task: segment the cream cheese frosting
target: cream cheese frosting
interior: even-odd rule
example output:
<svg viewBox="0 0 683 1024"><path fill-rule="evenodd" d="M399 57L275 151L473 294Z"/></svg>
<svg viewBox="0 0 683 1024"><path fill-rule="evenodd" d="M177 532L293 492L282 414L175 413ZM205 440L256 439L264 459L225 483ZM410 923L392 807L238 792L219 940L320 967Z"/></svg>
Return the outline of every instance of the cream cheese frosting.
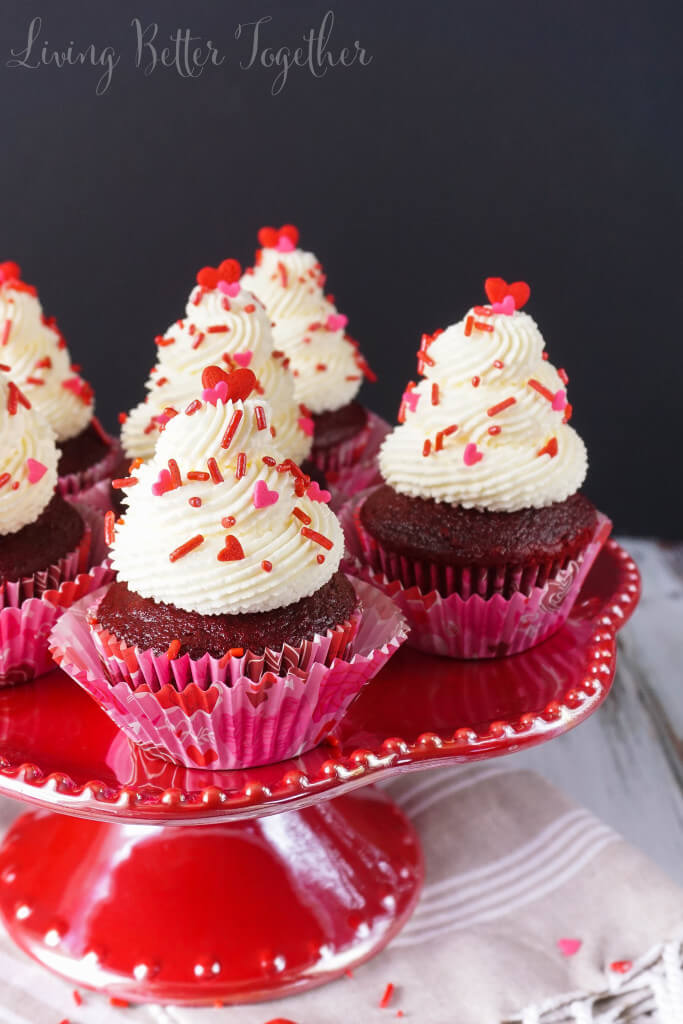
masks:
<svg viewBox="0 0 683 1024"><path fill-rule="evenodd" d="M289 224L279 229L265 228L258 233L263 248L258 251L255 265L247 271L242 280L244 286L254 291L264 304L272 321L275 344L289 358L295 382L295 396L314 413L335 410L351 402L359 391L364 375L372 375L355 342L346 332L347 317L337 311L331 297L324 293L325 277L321 265L314 253L297 248L298 230Z"/></svg>
<svg viewBox="0 0 683 1024"><path fill-rule="evenodd" d="M508 300L472 308L461 321L432 336L423 336L417 367L423 378L419 383L410 383L402 399L398 425L384 441L378 458L382 476L397 492L490 511L514 511L524 508L538 508L566 499L580 488L588 468L584 443L568 422L572 412L566 396L567 374L548 363L544 340L534 320Z"/></svg>
<svg viewBox="0 0 683 1024"><path fill-rule="evenodd" d="M65 341L53 319L46 318L34 287L21 282L20 269L15 263L2 263L0 267L0 362L11 367L11 376L34 407L48 421L56 436L57 442L64 442L82 432L93 417L93 390L73 366Z"/></svg>
<svg viewBox="0 0 683 1024"><path fill-rule="evenodd" d="M147 398L129 413L122 427L121 437L127 456L146 459L151 457L161 428L168 418L166 409L177 412L198 393L203 368L211 363L221 363L225 368L238 367L249 368L256 374L260 388L270 403L278 447L296 462L304 460L310 452L312 441L312 424L307 410L295 396L294 382L285 357L274 350L270 322L261 303L247 290L239 285L240 266L235 260L227 260L218 268L206 268L198 274L198 283L190 294L184 318L171 325L164 335L157 338L158 359L146 382Z"/></svg>
<svg viewBox="0 0 683 1024"><path fill-rule="evenodd" d="M0 371L0 535L14 534L25 526L36 521L53 497L57 481L58 453L53 432L49 425L32 407L26 395Z"/></svg>
<svg viewBox="0 0 683 1024"><path fill-rule="evenodd" d="M246 369L227 375L214 367L204 370L202 394L168 422L159 436L152 460L139 466L125 488L126 513L116 526L111 545L112 565L130 588L142 596L203 614L260 612L288 605L314 593L334 575L342 558L344 541L340 524L325 502L330 497L286 458L271 433L271 411L268 401L254 393L247 398L254 376Z"/></svg>

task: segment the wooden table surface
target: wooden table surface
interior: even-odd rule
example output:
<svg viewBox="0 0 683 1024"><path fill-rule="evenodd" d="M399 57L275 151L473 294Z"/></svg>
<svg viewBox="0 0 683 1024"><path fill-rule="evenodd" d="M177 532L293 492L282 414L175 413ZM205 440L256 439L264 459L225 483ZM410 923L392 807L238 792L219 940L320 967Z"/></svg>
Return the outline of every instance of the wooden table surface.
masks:
<svg viewBox="0 0 683 1024"><path fill-rule="evenodd" d="M610 696L598 712L582 726L547 744L503 759L512 768L526 767L541 774L635 843L683 886L683 544L665 546L654 541L626 538L622 542L638 564L643 578L643 596L635 615L620 634L617 677ZM24 808L21 804L0 799L0 830Z"/></svg>
<svg viewBox="0 0 683 1024"><path fill-rule="evenodd" d="M525 767L538 772L589 809L649 855L679 883L683 886L683 544L666 545L648 539L618 538L640 567L644 590L637 611L620 634L616 679L611 694L598 712L577 729L545 745L508 757L510 766Z"/></svg>

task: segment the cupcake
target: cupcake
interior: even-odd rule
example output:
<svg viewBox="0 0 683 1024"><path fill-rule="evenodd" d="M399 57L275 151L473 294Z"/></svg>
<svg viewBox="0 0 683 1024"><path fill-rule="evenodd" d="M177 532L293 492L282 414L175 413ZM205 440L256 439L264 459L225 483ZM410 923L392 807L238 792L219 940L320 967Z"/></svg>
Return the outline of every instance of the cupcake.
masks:
<svg viewBox="0 0 683 1024"><path fill-rule="evenodd" d="M361 406L356 397L364 378L376 379L355 342L346 332L347 317L337 311L332 296L324 292L325 276L316 255L298 247L299 231L290 224L278 229L263 227L258 236L262 248L257 250L255 264L244 276L243 284L254 291L263 302L272 321L276 347L288 360L294 379L296 397L311 413L314 425L312 460L325 474L327 481L348 494L368 485L375 475L374 458L387 426Z"/></svg>
<svg viewBox="0 0 683 1024"><path fill-rule="evenodd" d="M419 383L410 382L402 398L398 424L381 446L379 464L384 483L346 512L352 546L403 608L413 626L411 642L425 650L461 657L485 657L516 653L541 641L565 622L585 576L609 530L609 523L580 491L587 469L586 448L569 423L572 411L567 399L567 373L548 362L544 340L534 320L521 309L530 293L522 281L509 286L498 278L485 282L489 305L473 307L459 323L422 339L418 360Z"/></svg>
<svg viewBox="0 0 683 1024"><path fill-rule="evenodd" d="M0 686L23 681L48 670L51 666L46 638L58 614L57 606L66 603L65 595L59 595L59 587L87 569L91 531L77 509L60 495L57 486L58 451L51 428L34 409L20 388L0 371Z"/></svg>
<svg viewBox="0 0 683 1024"><path fill-rule="evenodd" d="M239 282L241 267L237 260L227 259L218 268L206 267L198 272L196 284L189 297L184 318L171 325L165 334L157 337L158 357L146 383L148 396L123 419L121 437L126 454L131 458L147 459L152 456L160 431L170 418L196 397L201 387L202 370L209 364L216 363L226 369L249 368L257 377L256 391L267 398L272 412L271 431L278 447L298 464L306 458L311 448L313 425L307 411L295 401L293 380L282 355L274 352L270 323L261 303Z"/></svg>
<svg viewBox="0 0 683 1024"><path fill-rule="evenodd" d="M111 560L118 579L78 618L75 613L52 637L56 658L97 700L134 741L186 766L241 767L293 756L315 745L334 728L352 699L403 640L401 613L378 591L339 572L344 535L321 490L291 459L285 459L270 432L270 405L256 393L256 376L247 367L230 373L214 365L203 370L201 392L165 425L152 458L122 483L127 511L116 523L111 512L108 521Z"/></svg>
<svg viewBox="0 0 683 1024"><path fill-rule="evenodd" d="M32 405L48 423L55 435L59 453L58 470L60 491L65 495L77 494L100 480L110 477L120 455L117 443L103 429L93 414L94 405L92 388L79 374L79 368L72 364L66 343L54 319L45 317L35 287L22 281L20 268L15 262L0 263L0 360L9 367L8 372Z"/></svg>

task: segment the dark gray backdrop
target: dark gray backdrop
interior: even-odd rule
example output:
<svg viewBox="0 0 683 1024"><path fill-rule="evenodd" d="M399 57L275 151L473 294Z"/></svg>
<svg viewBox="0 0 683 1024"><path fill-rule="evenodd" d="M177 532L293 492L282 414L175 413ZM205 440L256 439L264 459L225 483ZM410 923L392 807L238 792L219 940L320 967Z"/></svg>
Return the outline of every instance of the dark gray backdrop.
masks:
<svg viewBox="0 0 683 1024"><path fill-rule="evenodd" d="M628 0L399 2L282 3L220 0L115 2L0 0L1 258L16 258L39 288L47 311L57 314L72 351L97 389L98 412L108 426L142 394L142 382L154 357L153 337L180 315L197 267L231 255L249 263L260 224L294 221L327 267L329 284L381 380L363 393L368 404L392 418L404 383L413 376L420 333L459 319L469 305L483 299L482 280L492 274L531 282L529 310L539 322L555 364L568 368L575 424L588 443L591 465L586 489L622 530L678 538L681 534L681 225L680 40L683 23L680 4ZM262 43L293 46L333 6L332 53L358 39L373 59L369 65L334 70L318 80L307 70L293 69L280 95L270 95L275 71L237 66L250 54L246 37L233 39L236 24L271 15ZM227 60L194 80L160 67L147 78L135 65L134 17L159 24L158 40L181 27L214 41ZM41 44L114 46L121 54L108 91L97 97L94 87L102 71L86 66L9 68L10 50L25 48L29 20L44 19L39 44L27 59L35 61Z"/></svg>

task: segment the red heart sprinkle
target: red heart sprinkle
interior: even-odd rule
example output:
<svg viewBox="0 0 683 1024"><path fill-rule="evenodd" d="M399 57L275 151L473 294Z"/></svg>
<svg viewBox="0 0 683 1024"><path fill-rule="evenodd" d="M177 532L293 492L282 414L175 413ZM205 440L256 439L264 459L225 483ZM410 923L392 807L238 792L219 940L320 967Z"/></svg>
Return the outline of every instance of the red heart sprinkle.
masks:
<svg viewBox="0 0 683 1024"><path fill-rule="evenodd" d="M281 227L278 233L279 237L287 238L296 248L299 238L299 230L294 225L286 224Z"/></svg>
<svg viewBox="0 0 683 1024"><path fill-rule="evenodd" d="M257 237L260 245L264 248L273 248L277 245L278 239L278 230L272 227L264 227L259 230Z"/></svg>
<svg viewBox="0 0 683 1024"><path fill-rule="evenodd" d="M230 376L226 371L214 365L203 368L201 380L202 388L207 389L214 388L219 382L223 381L228 384Z"/></svg>
<svg viewBox="0 0 683 1024"><path fill-rule="evenodd" d="M225 547L219 553L217 557L219 561L229 561L240 560L245 557L242 547L238 539L233 535L227 535L225 539Z"/></svg>
<svg viewBox="0 0 683 1024"><path fill-rule="evenodd" d="M503 278L487 278L485 282L485 290L490 303L501 302L506 296L510 295L513 299L517 310L521 309L529 299L530 293L530 286L525 282L519 281L509 285Z"/></svg>
<svg viewBox="0 0 683 1024"><path fill-rule="evenodd" d="M217 269L213 267L207 266L198 271L196 277L197 283L201 286L210 290L216 288L219 280L219 273Z"/></svg>
<svg viewBox="0 0 683 1024"><path fill-rule="evenodd" d="M221 262L218 269L219 279L229 284L237 282L240 279L242 271L239 261L235 259L226 259Z"/></svg>
<svg viewBox="0 0 683 1024"><path fill-rule="evenodd" d="M240 368L227 375L228 399L233 400L243 400L247 399L256 386L256 378L253 372L247 368Z"/></svg>

